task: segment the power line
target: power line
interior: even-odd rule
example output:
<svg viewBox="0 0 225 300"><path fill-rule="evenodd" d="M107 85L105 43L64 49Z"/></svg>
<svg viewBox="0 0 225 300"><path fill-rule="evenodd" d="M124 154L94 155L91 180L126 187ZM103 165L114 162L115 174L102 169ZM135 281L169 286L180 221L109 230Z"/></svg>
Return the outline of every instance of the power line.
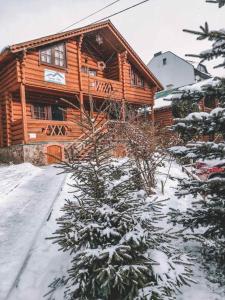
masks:
<svg viewBox="0 0 225 300"><path fill-rule="evenodd" d="M142 1L136 4L126 8L126 9L121 10L115 13L103 18L96 21L90 24L94 24L105 20L110 18L111 17L115 16L126 11L131 9L144 3L149 1L151 0L145 0L143 1Z"/></svg>
<svg viewBox="0 0 225 300"><path fill-rule="evenodd" d="M98 13L113 5L118 2L122 0L116 0L118 1L114 1L111 3L96 11L81 19L77 21L63 29L58 33L60 33L66 30L79 23L91 17L92 16L93 16Z"/></svg>

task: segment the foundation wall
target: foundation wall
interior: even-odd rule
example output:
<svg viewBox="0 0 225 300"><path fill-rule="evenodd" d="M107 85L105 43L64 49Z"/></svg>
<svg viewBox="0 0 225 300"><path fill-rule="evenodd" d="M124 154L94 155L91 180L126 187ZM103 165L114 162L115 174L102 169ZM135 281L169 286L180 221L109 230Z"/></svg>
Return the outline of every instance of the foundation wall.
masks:
<svg viewBox="0 0 225 300"><path fill-rule="evenodd" d="M0 162L13 163L18 163L29 162L35 165L47 165L48 163L48 147L52 145L59 146L62 148L62 160L64 160L65 159L64 148L66 145L72 144L67 142L63 143L55 143L51 142L53 143L47 143L20 145L13 145L8 147L0 148Z"/></svg>

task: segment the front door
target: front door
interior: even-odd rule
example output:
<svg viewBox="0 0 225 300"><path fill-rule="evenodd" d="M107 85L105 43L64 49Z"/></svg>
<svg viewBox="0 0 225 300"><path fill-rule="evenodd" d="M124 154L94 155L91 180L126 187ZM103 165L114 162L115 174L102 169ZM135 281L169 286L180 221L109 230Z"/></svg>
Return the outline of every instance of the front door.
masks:
<svg viewBox="0 0 225 300"><path fill-rule="evenodd" d="M50 164L59 163L62 159L62 147L57 145L52 145L47 147L47 158L48 164Z"/></svg>

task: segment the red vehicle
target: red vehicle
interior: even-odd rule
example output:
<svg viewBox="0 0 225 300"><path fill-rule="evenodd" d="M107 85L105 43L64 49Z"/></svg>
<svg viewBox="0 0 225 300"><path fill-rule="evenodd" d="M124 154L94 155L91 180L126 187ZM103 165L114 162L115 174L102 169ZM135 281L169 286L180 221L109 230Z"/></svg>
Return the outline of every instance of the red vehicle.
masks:
<svg viewBox="0 0 225 300"><path fill-rule="evenodd" d="M196 175L205 180L206 179L211 179L215 177L225 177L225 162L219 163L215 163L214 165L210 164L210 165L204 162L196 162L195 166L196 170Z"/></svg>

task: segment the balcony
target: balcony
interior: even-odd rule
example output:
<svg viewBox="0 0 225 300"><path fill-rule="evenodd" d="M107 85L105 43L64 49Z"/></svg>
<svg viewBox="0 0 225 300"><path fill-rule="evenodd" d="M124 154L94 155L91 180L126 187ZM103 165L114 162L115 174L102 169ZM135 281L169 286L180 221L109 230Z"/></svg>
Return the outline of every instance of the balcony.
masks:
<svg viewBox="0 0 225 300"><path fill-rule="evenodd" d="M100 77L93 76L89 76L85 74L82 74L82 83L84 92L97 96L107 98L117 99L121 99L122 97L122 83L119 81L107 79Z"/></svg>
<svg viewBox="0 0 225 300"><path fill-rule="evenodd" d="M28 120L28 138L29 142L58 141L74 141L74 139L78 138L82 133L81 128L75 123L66 121L62 121L42 120L41 120L32 119Z"/></svg>

